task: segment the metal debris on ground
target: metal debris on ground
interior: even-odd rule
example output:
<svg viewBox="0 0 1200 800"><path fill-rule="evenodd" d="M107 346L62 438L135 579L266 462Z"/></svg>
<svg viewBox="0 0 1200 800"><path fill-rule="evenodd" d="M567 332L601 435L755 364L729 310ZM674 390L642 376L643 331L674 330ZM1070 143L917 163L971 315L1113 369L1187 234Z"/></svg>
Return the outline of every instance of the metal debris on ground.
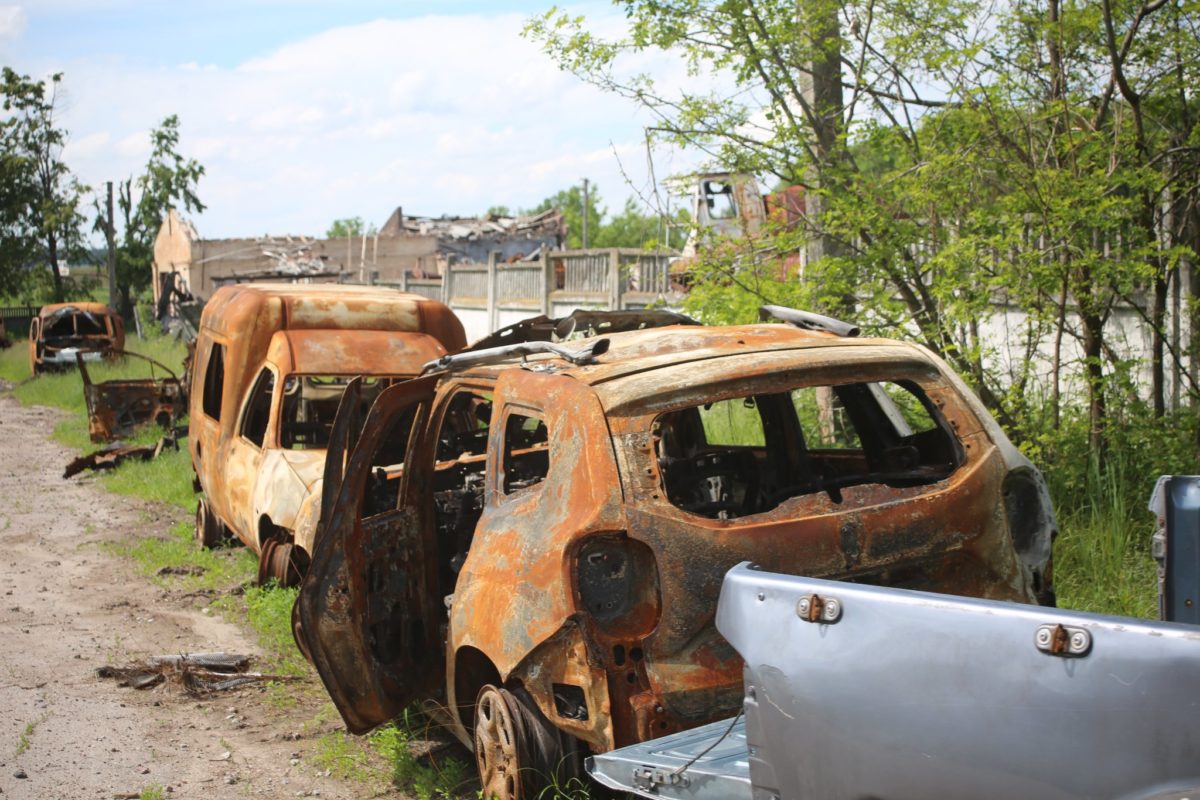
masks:
<svg viewBox="0 0 1200 800"><path fill-rule="evenodd" d="M185 411L187 405L184 385L174 372L160 362L143 355L125 350L120 355L141 359L149 363L151 376L143 379L118 379L95 383L91 379L81 354L76 354L89 420L89 434L93 442L110 442L120 437L128 436L144 425L155 423L167 430ZM166 373L164 377L155 377L155 367Z"/></svg>
<svg viewBox="0 0 1200 800"><path fill-rule="evenodd" d="M94 470L98 471L114 469L126 460L133 458L145 461L157 458L163 450L168 448L178 450L178 438L182 435L186 435L186 428L182 434L176 429L152 445L131 445L120 442L114 443L92 453L75 458L65 468L63 478L67 479L86 470Z"/></svg>
<svg viewBox="0 0 1200 800"><path fill-rule="evenodd" d="M147 689L163 684L176 685L189 694L199 695L228 690L263 681L290 681L295 677L268 674L248 671L251 658L245 655L222 653L218 652L156 656L121 667L106 666L96 669L96 677L116 679L119 685L137 689Z"/></svg>

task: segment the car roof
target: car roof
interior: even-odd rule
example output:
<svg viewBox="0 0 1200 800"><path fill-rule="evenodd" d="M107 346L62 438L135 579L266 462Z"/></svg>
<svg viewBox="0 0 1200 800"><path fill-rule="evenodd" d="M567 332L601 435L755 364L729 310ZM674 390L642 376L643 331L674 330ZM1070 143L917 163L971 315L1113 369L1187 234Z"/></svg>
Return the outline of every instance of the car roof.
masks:
<svg viewBox="0 0 1200 800"><path fill-rule="evenodd" d="M86 312L95 315L107 315L112 313L108 306L103 303L89 302L67 302L65 303L49 304L42 306L39 312L39 317L47 317L61 310L71 308L77 309L81 312Z"/></svg>
<svg viewBox="0 0 1200 800"><path fill-rule="evenodd" d="M680 386L730 379L787 368L836 367L843 364L852 369L872 364L908 362L909 368L936 374L938 367L922 348L908 342L884 338L847 338L828 333L803 330L784 324L756 324L735 326L671 326L616 333L606 336L559 343L567 349L584 348L599 338L609 339L609 350L585 365L573 365L555 355L530 355L524 362L518 357L496 364L469 370L471 374L496 376L505 371L530 365L568 375L595 387L604 405L611 410L641 398Z"/></svg>

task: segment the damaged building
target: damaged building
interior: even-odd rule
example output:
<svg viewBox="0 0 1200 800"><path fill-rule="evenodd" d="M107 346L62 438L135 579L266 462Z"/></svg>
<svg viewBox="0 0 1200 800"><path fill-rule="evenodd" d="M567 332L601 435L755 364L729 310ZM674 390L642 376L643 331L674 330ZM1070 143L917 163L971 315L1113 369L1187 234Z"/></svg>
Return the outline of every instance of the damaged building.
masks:
<svg viewBox="0 0 1200 800"><path fill-rule="evenodd" d="M398 207L376 234L325 239L291 235L224 239L202 239L192 224L171 209L155 240L153 272L154 300L160 308L178 298L206 299L223 284L268 280L317 282L398 283L407 278L438 277L456 263L485 263L493 252L501 261L528 259L543 251L560 248L567 233L561 212L555 209L529 216L444 217L409 217Z"/></svg>

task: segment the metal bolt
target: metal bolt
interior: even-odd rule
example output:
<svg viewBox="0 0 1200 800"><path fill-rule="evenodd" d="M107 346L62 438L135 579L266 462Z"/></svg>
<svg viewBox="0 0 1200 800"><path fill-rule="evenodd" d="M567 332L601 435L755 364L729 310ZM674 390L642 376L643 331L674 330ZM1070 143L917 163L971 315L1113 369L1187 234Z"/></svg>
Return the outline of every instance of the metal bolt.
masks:
<svg viewBox="0 0 1200 800"><path fill-rule="evenodd" d="M1070 651L1074 653L1082 653L1089 649L1090 645L1090 635L1084 631L1076 631L1071 635L1069 647Z"/></svg>
<svg viewBox="0 0 1200 800"><path fill-rule="evenodd" d="M801 597L797 604L797 612L798 616L807 619L811 613L812 605L812 600L810 596Z"/></svg>
<svg viewBox="0 0 1200 800"><path fill-rule="evenodd" d="M765 593L761 591L757 593L757 598L760 602L765 600Z"/></svg>
<svg viewBox="0 0 1200 800"><path fill-rule="evenodd" d="M1039 647L1046 648L1050 646L1052 641L1052 630L1048 627L1042 627L1037 630L1036 635L1036 642Z"/></svg>
<svg viewBox="0 0 1200 800"><path fill-rule="evenodd" d="M831 623L837 621L840 617L842 611L840 601L835 598L829 598L825 601L822 613L822 617L823 621Z"/></svg>

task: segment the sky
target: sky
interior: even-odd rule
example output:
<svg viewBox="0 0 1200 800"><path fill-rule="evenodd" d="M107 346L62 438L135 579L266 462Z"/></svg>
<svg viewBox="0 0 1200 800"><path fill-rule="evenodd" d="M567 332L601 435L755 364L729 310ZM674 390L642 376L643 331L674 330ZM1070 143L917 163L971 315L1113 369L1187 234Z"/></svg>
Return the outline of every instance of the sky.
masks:
<svg viewBox="0 0 1200 800"><path fill-rule="evenodd" d="M105 181L121 181L142 171L150 151L149 132L171 113L180 117L181 152L205 165L198 193L207 209L191 216L202 238L293 234L321 236L335 219L356 216L380 226L397 206L408 215L476 215L492 207L526 208L589 177L609 210L618 211L627 198L652 195L644 130L652 120L629 102L591 87L564 71L519 32L530 17L548 10L553 0L460 0L327 3L316 0L219 0L170 3L123 0L48 0L6 5L0 0L0 62L37 79L62 71L58 119L70 135L63 158L82 182L102 192ZM662 55L646 55L630 66L669 81L684 81L683 66ZM610 3L569 7L605 31L619 31L624 20ZM684 154L655 149L652 166L659 177L688 170L694 162Z"/></svg>

